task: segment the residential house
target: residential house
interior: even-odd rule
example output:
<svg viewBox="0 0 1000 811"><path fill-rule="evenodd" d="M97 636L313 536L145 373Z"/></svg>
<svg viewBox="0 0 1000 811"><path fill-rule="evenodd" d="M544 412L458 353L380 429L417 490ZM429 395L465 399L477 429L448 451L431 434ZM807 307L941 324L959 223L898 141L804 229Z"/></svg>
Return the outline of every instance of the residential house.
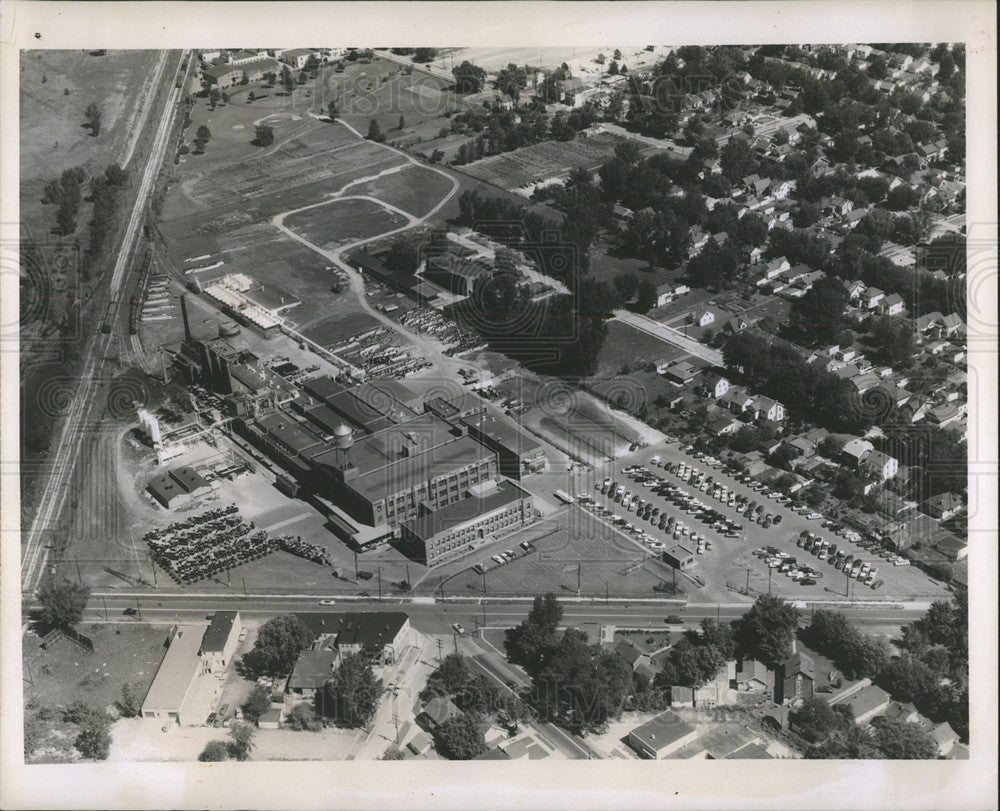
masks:
<svg viewBox="0 0 1000 811"><path fill-rule="evenodd" d="M739 752L746 752L742 757L760 757L760 755L750 753L749 747L755 746L760 749L758 745L762 738L761 734L752 730L746 726L736 723L728 723L715 726L692 742L677 750L671 755L671 759L693 759L716 760L731 758Z"/></svg>
<svg viewBox="0 0 1000 811"><path fill-rule="evenodd" d="M688 317L690 322L700 327L705 327L715 322L715 314L712 310L705 308L692 313Z"/></svg>
<svg viewBox="0 0 1000 811"><path fill-rule="evenodd" d="M296 70L303 70L311 56L316 56L317 54L314 50L305 48L298 48L296 49L290 49L282 52L279 57L280 61L287 64Z"/></svg>
<svg viewBox="0 0 1000 811"><path fill-rule="evenodd" d="M631 642L622 638L615 646L615 652L635 671L641 666L650 666L650 654L631 643Z"/></svg>
<svg viewBox="0 0 1000 811"><path fill-rule="evenodd" d="M886 294L885 292L875 287L869 287L860 296L861 305L866 309L873 309L879 306L880 302L885 298Z"/></svg>
<svg viewBox="0 0 1000 811"><path fill-rule="evenodd" d="M337 650L329 648L314 650L306 650L301 653L289 678L286 685L287 692L307 698L314 698L332 676L339 662L340 655Z"/></svg>
<svg viewBox="0 0 1000 811"><path fill-rule="evenodd" d="M959 743L959 737L948 722L943 722L936 725L931 735L938 747L939 755L945 755L950 750L953 745Z"/></svg>
<svg viewBox="0 0 1000 811"><path fill-rule="evenodd" d="M872 684L868 684L859 690L840 699L835 699L831 704L842 704L850 708L854 717L856 724L861 725L869 723L871 719L887 710L892 702L891 696L884 689Z"/></svg>
<svg viewBox="0 0 1000 811"><path fill-rule="evenodd" d="M707 396L717 400L729 390L730 384L727 378L714 371L708 371L702 375L701 389Z"/></svg>
<svg viewBox="0 0 1000 811"><path fill-rule="evenodd" d="M203 637L199 653L201 657L203 666L203 672L210 673L222 674L232 662L235 651L238 645L242 626L240 615L238 611L216 611Z"/></svg>
<svg viewBox="0 0 1000 811"><path fill-rule="evenodd" d="M964 324L960 316L954 312L941 318L941 327L945 335L950 336L956 331L960 331Z"/></svg>
<svg viewBox="0 0 1000 811"><path fill-rule="evenodd" d="M753 398L750 408L754 410L755 419L762 420L760 419L771 420L780 424L785 418L785 407L779 402L763 395L759 395Z"/></svg>
<svg viewBox="0 0 1000 811"><path fill-rule="evenodd" d="M947 520L953 517L965 507L964 503L958 496L950 492L946 492L932 496L924 501L922 505L922 511L931 516L940 520Z"/></svg>
<svg viewBox="0 0 1000 811"><path fill-rule="evenodd" d="M443 723L462 714L461 710L448 697L436 696L426 703L422 711L417 717L417 722L427 730L433 732Z"/></svg>
<svg viewBox="0 0 1000 811"><path fill-rule="evenodd" d="M941 340L936 340L927 345L926 350L930 355L935 356L941 355L949 346L948 342Z"/></svg>
<svg viewBox="0 0 1000 811"><path fill-rule="evenodd" d="M850 281L844 280L844 286L848 294L849 300L853 301L860 298L861 294L865 289L865 284L859 280Z"/></svg>
<svg viewBox="0 0 1000 811"><path fill-rule="evenodd" d="M800 651L794 649L792 654L778 667L775 673L775 702L779 704L789 703L812 697L816 677L814 663L811 657ZM793 640L793 648L797 647Z"/></svg>
<svg viewBox="0 0 1000 811"><path fill-rule="evenodd" d="M741 660L738 665L733 685L738 691L743 692L763 693L769 695L773 694L775 673L757 660Z"/></svg>
<svg viewBox="0 0 1000 811"><path fill-rule="evenodd" d="M918 317L914 321L914 326L917 331L923 333L927 333L938 328L943 327L945 317L940 311L934 311Z"/></svg>
<svg viewBox="0 0 1000 811"><path fill-rule="evenodd" d="M748 320L738 316L734 316L734 317L727 319L722 328L724 332L731 334L737 334L749 328L751 324Z"/></svg>
<svg viewBox="0 0 1000 811"><path fill-rule="evenodd" d="M752 405L753 399L746 391L740 387L732 386L718 400L719 404L737 415L744 413Z"/></svg>
<svg viewBox="0 0 1000 811"><path fill-rule="evenodd" d="M737 432L741 426L740 422L728 414L723 414L710 420L707 426L707 430L715 436L720 436L732 434Z"/></svg>
<svg viewBox="0 0 1000 811"><path fill-rule="evenodd" d="M698 370L687 361L674 362L666 367L662 373L667 377L681 384L688 384L696 377Z"/></svg>
<svg viewBox="0 0 1000 811"><path fill-rule="evenodd" d="M882 315L889 316L893 316L902 315L904 308L904 300L898 293L894 293L885 297L879 305L879 310Z"/></svg>

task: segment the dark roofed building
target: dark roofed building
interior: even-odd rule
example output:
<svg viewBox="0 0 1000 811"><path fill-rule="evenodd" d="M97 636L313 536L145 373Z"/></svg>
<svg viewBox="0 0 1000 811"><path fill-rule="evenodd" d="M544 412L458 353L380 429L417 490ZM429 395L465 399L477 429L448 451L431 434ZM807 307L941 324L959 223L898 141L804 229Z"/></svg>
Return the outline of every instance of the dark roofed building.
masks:
<svg viewBox="0 0 1000 811"><path fill-rule="evenodd" d="M461 711L449 697L436 696L426 703L422 711L417 717L417 722L426 729L433 732L442 724L451 719L462 715Z"/></svg>
<svg viewBox="0 0 1000 811"><path fill-rule="evenodd" d="M317 640L326 635L332 637L334 646L341 656L356 653L362 653L370 658L393 662L409 638L410 625L408 615L401 612L354 612L348 613L296 612L296 616L303 621Z"/></svg>
<svg viewBox="0 0 1000 811"><path fill-rule="evenodd" d="M503 475L519 480L523 475L543 470L546 464L545 450L540 443L519 429L494 416L482 412L477 416L468 417L461 420L470 435L491 449L497 454L499 469Z"/></svg>
<svg viewBox="0 0 1000 811"><path fill-rule="evenodd" d="M673 710L668 710L629 732L626 741L640 756L651 759L663 759L698 737L698 731L686 723Z"/></svg>
<svg viewBox="0 0 1000 811"><path fill-rule="evenodd" d="M305 650L299 657L287 684L287 690L292 693L306 697L313 697L325 684L330 679L339 659L339 652L331 649Z"/></svg>
<svg viewBox="0 0 1000 811"><path fill-rule="evenodd" d="M209 626L203 636L199 653L202 659L204 672L217 673L223 672L232 661L236 649L238 645L242 626L240 615L238 611L216 611Z"/></svg>

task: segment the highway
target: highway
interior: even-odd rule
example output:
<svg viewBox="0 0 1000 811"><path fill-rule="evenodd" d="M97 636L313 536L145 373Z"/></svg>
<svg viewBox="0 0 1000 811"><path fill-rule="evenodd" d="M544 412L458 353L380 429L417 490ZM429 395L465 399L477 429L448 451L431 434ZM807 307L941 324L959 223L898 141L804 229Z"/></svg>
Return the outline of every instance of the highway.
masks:
<svg viewBox="0 0 1000 811"><path fill-rule="evenodd" d="M675 346L694 356L706 361L716 366L723 366L723 357L721 352L706 346L695 339L686 337L682 332L645 316L625 310L617 310L613 313L615 318L637 329Z"/></svg>
<svg viewBox="0 0 1000 811"><path fill-rule="evenodd" d="M22 590L32 592L45 569L47 550L43 542L43 533L55 525L65 504L75 467L89 422L86 418L94 406L94 399L103 384L97 373L107 356L109 347L116 338L113 332L109 334L98 333L93 339L84 362L79 385L64 421L59 437L55 442L49 478L40 495L38 510L22 547ZM172 83L143 173L138 193L128 220L110 279L108 299L114 302L124 282L149 197L163 160L180 90L173 85L181 66L188 57L189 51L183 51L171 79ZM123 302L113 303L116 322L123 307Z"/></svg>

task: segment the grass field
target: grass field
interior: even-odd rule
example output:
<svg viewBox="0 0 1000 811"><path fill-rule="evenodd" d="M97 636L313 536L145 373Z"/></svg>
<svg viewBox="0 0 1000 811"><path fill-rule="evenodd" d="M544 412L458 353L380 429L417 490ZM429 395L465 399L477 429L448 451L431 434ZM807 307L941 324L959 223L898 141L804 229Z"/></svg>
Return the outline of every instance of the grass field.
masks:
<svg viewBox="0 0 1000 811"><path fill-rule="evenodd" d="M58 176L64 169L80 165L92 168L104 165L124 154L131 129L141 108L143 86L153 72L159 52L150 50L116 50L99 57L80 50L27 50L21 52L20 95L20 168L21 181ZM93 137L85 126L84 110L92 102L97 102L102 114L100 135Z"/></svg>
<svg viewBox="0 0 1000 811"><path fill-rule="evenodd" d="M608 323L608 333L599 356L597 377L618 374L626 364L631 369L645 368L660 358L684 357L686 352L651 335L638 330L622 322L613 320Z"/></svg>
<svg viewBox="0 0 1000 811"><path fill-rule="evenodd" d="M400 171L350 187L350 194L372 196L403 210L418 218L426 215L450 192L453 184L437 172L412 164Z"/></svg>
<svg viewBox="0 0 1000 811"><path fill-rule="evenodd" d="M311 242L327 250L368 237L372 237L405 225L408 221L399 214L388 210L371 201L365 200L350 199L331 203L294 214L285 219L285 225Z"/></svg>

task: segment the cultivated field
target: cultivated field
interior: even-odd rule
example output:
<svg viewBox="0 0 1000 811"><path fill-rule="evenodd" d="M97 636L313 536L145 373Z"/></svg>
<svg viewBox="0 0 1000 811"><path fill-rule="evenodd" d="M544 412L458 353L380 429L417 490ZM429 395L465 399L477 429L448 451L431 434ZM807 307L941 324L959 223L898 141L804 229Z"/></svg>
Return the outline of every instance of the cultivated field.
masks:
<svg viewBox="0 0 1000 811"><path fill-rule="evenodd" d="M327 250L332 250L340 246L387 232L407 224L406 218L369 200L359 199L346 199L313 208L291 215L285 219L284 224L310 242Z"/></svg>
<svg viewBox="0 0 1000 811"><path fill-rule="evenodd" d="M512 190L553 178L566 176L571 170L579 167L596 168L614 154L614 146L623 140L610 135L596 135L589 138L578 138L569 142L545 142L524 147L510 152L488 157L462 167L463 172L489 183Z"/></svg>

